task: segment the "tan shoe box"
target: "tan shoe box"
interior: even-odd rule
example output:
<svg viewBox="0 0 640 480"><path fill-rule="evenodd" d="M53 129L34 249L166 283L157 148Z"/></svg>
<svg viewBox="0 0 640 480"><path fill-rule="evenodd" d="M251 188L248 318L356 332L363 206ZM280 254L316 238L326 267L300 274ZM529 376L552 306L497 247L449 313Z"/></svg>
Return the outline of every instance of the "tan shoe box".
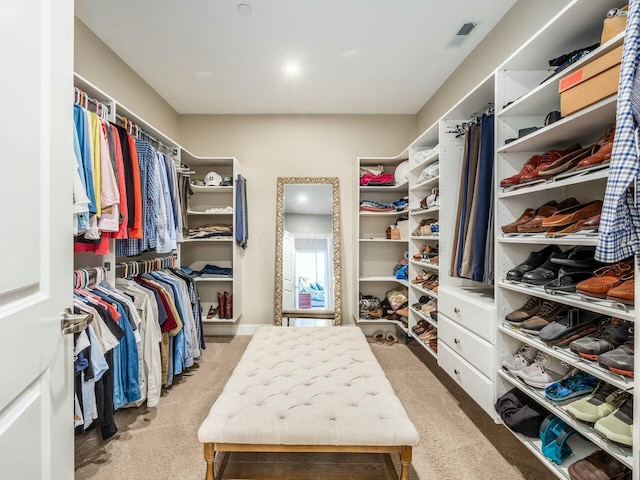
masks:
<svg viewBox="0 0 640 480"><path fill-rule="evenodd" d="M617 93L619 80L623 45L586 64L580 69L561 79L559 85L561 116L567 116L612 95Z"/></svg>

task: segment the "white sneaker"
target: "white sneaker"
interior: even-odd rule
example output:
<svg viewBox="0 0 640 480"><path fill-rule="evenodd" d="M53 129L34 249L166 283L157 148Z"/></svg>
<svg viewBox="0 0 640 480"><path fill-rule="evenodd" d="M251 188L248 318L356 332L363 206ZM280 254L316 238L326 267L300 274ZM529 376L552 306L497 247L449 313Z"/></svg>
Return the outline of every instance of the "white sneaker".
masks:
<svg viewBox="0 0 640 480"><path fill-rule="evenodd" d="M539 352L532 364L518 371L517 375L527 384L535 388L545 388L549 385L565 378L570 374L574 367L563 362L557 358L543 352Z"/></svg>
<svg viewBox="0 0 640 480"><path fill-rule="evenodd" d="M537 349L529 345L523 344L517 353L511 357L504 359L501 366L506 370L515 375L524 368L527 367L533 363L538 353Z"/></svg>

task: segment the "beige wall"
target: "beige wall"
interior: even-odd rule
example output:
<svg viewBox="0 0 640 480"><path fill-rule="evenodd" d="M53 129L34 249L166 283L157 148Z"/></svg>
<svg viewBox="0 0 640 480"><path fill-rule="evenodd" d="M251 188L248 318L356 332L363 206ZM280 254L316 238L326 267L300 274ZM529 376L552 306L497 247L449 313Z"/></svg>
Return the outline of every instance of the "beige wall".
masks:
<svg viewBox="0 0 640 480"><path fill-rule="evenodd" d="M179 117L176 111L132 69L125 63L83 23L75 17L74 34L74 71L82 76L161 132L178 142L178 125Z"/></svg>
<svg viewBox="0 0 640 480"><path fill-rule="evenodd" d="M358 156L396 156L415 138L415 116L411 115L185 115L180 118L180 137L185 147L197 155L236 156L241 163L248 182L249 232L249 245L243 260L243 316L241 324L272 323L274 314L276 184L278 176L336 176L340 179L343 276L343 310L346 322L351 322L354 300L357 294L357 284L354 280L356 244L354 240L357 203L357 175L356 162Z"/></svg>
<svg viewBox="0 0 640 480"><path fill-rule="evenodd" d="M429 127L485 78L572 0L519 0L446 81L440 88L417 113L417 130L420 134Z"/></svg>

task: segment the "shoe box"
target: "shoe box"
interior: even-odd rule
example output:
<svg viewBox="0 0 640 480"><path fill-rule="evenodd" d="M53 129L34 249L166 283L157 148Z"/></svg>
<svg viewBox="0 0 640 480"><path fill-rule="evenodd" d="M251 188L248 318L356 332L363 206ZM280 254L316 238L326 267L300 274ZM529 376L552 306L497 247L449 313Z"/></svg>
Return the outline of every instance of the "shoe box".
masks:
<svg viewBox="0 0 640 480"><path fill-rule="evenodd" d="M569 115L616 93L618 89L623 45L620 46L588 63L575 72L560 80L559 86L561 113L563 117Z"/></svg>

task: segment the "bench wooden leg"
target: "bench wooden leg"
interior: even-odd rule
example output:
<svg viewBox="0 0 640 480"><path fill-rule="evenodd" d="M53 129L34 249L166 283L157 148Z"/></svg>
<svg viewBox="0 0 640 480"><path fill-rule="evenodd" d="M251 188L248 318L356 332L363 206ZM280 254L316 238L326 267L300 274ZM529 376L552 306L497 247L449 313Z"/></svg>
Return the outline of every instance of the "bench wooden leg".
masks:
<svg viewBox="0 0 640 480"><path fill-rule="evenodd" d="M206 475L205 480L215 480L214 467L214 462L215 452L213 443L204 443L204 456L206 463Z"/></svg>
<svg viewBox="0 0 640 480"><path fill-rule="evenodd" d="M412 446L402 446L401 449L401 475L400 480L409 480L409 466L412 459Z"/></svg>

